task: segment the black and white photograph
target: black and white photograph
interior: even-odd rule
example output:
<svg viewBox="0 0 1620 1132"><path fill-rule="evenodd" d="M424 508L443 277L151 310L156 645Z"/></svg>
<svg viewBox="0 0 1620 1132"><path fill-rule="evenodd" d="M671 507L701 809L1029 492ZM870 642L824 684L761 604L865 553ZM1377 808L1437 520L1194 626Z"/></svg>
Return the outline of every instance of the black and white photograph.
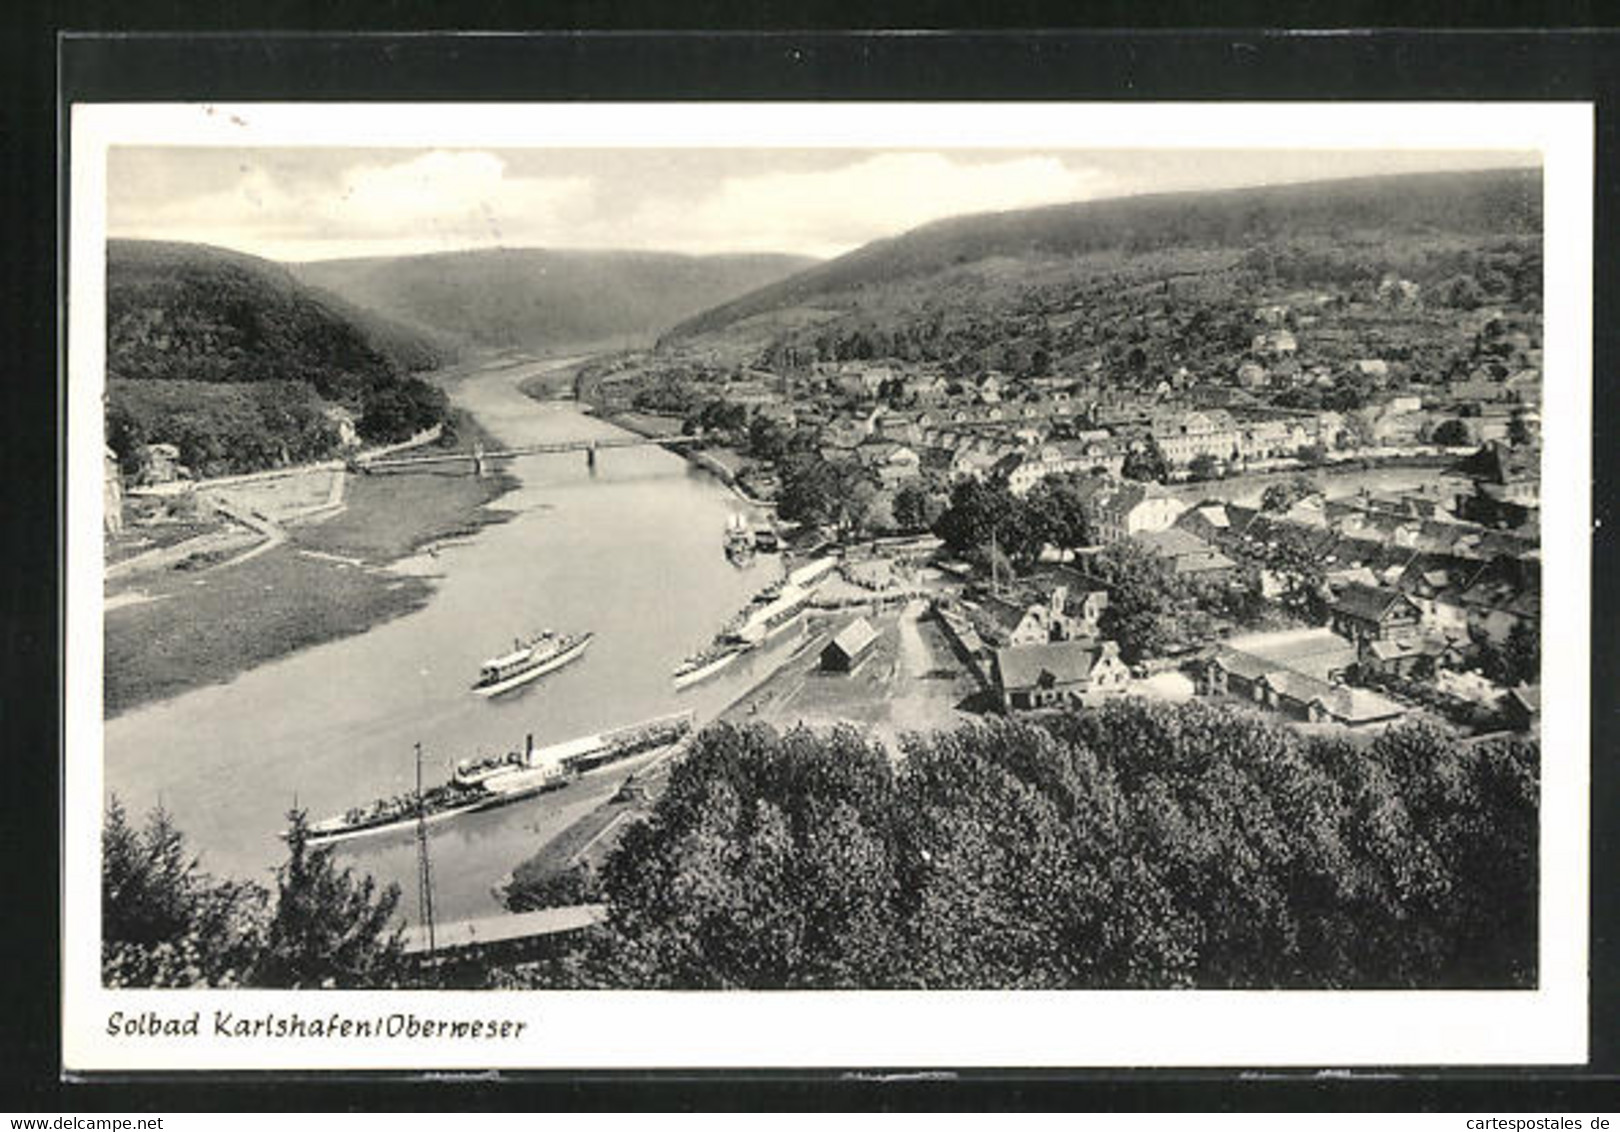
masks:
<svg viewBox="0 0 1620 1132"><path fill-rule="evenodd" d="M190 106L88 108L75 123L71 417L65 1032L70 1067L208 1067L715 1064L845 1061L1143 1064L1575 1060L1585 1040L1586 500L1573 491L1589 452L1590 109L1565 106L1064 107Z"/></svg>

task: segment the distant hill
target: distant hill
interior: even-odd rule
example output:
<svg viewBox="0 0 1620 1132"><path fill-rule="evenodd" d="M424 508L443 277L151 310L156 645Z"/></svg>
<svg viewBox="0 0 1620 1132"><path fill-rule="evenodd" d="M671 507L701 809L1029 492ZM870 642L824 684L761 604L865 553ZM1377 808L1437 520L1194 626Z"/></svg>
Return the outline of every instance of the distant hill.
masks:
<svg viewBox="0 0 1620 1132"><path fill-rule="evenodd" d="M202 474L244 471L331 455L341 436L329 410L348 409L366 439L393 440L445 418L445 395L412 373L443 365L455 347L444 339L400 325L301 282L276 263L219 248L181 243L111 240L107 248L108 439L129 471L137 470L144 445L161 442L177 444L185 464Z"/></svg>
<svg viewBox="0 0 1620 1132"><path fill-rule="evenodd" d="M1226 252L1228 260L1262 245L1322 244L1346 248L1383 247L1394 266L1404 266L1398 241L1411 238L1432 245L1446 237L1540 236L1542 212L1540 170L1512 170L1372 177L1231 190L1148 195L951 218L873 243L698 314L675 327L663 340L670 345L734 328L741 332L792 328L831 319L858 306L869 313L888 306L923 303L945 291L973 302L985 286L1004 291L1025 285L1056 286L1117 270L1124 260L1157 256L1167 276L1182 268L1176 257L1204 256L1192 264L1199 271L1210 270L1210 252Z"/></svg>
<svg viewBox="0 0 1620 1132"><path fill-rule="evenodd" d="M551 348L645 341L687 317L799 271L816 261L804 257L763 254L692 256L658 252L524 249L497 249L414 256L317 261L291 265L295 276L403 323L450 336L471 345L504 348Z"/></svg>

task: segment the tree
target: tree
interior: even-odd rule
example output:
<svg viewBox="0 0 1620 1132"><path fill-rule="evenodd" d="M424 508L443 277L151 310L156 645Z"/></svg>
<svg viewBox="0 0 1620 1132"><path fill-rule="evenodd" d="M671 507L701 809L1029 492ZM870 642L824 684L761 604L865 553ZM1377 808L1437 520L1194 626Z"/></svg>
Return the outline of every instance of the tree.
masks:
<svg viewBox="0 0 1620 1132"><path fill-rule="evenodd" d="M1500 644L1484 633L1477 633L1474 638L1480 669L1487 678L1504 687L1539 683L1541 667L1539 629L1529 621L1520 618L1514 622L1505 638Z"/></svg>
<svg viewBox="0 0 1620 1132"><path fill-rule="evenodd" d="M823 739L803 729L783 734L761 727L719 726L707 730L673 770L651 821L632 826L604 869L603 886L611 907L610 921L564 975L581 985L709 988L888 985L906 960L894 932L893 903L900 897L893 840L893 771L886 751L844 728Z"/></svg>
<svg viewBox="0 0 1620 1132"><path fill-rule="evenodd" d="M784 461L781 466L781 491L778 502L779 515L785 520L813 525L824 525L834 522L838 515L842 478L831 463L814 454L803 454Z"/></svg>
<svg viewBox="0 0 1620 1132"><path fill-rule="evenodd" d="M1220 460L1211 453L1203 452L1195 456L1189 464L1189 477L1194 480L1203 481L1219 478L1222 466Z"/></svg>
<svg viewBox="0 0 1620 1132"><path fill-rule="evenodd" d="M202 986L292 987L334 986L343 988L398 985L403 978L400 929L392 924L399 894L393 885L379 895L370 877L356 881L348 870L335 870L329 849L310 850L302 812L292 814L288 861L278 869L278 892L271 912L271 893L256 883L216 879L203 872L167 813L156 808L140 831L132 828L117 798L110 801L102 834L103 979L110 986L153 987Z"/></svg>
<svg viewBox="0 0 1620 1132"><path fill-rule="evenodd" d="M1071 476L1049 476L1037 483L1023 501L1024 508L1029 512L1040 541L1064 549L1088 546L1094 541L1087 498L1077 480Z"/></svg>
<svg viewBox="0 0 1620 1132"><path fill-rule="evenodd" d="M748 423L748 454L759 460L775 461L784 458L790 450L792 432L778 421L766 416L756 414Z"/></svg>
<svg viewBox="0 0 1620 1132"><path fill-rule="evenodd" d="M1301 475L1296 475L1287 480L1274 483L1267 487L1261 497L1260 506L1262 511L1274 513L1286 512L1301 500L1317 494L1320 490L1311 478Z"/></svg>
<svg viewBox="0 0 1620 1132"><path fill-rule="evenodd" d="M1168 465L1156 441L1149 439L1146 443L1132 448L1127 454L1120 473L1126 478L1144 482L1165 482L1169 475Z"/></svg>
<svg viewBox="0 0 1620 1132"><path fill-rule="evenodd" d="M308 843L308 827L303 810L289 812L288 860L277 870L277 907L266 933L265 948L255 972L256 985L287 988L341 987L354 988L398 985L401 978L402 928L393 922L400 895L397 884L378 892L370 875L356 881L350 869L337 870L330 847L311 848Z"/></svg>
<svg viewBox="0 0 1620 1132"><path fill-rule="evenodd" d="M1337 447L1342 450L1351 450L1365 447L1372 443L1374 432L1373 425L1363 410L1345 416L1335 442Z"/></svg>
<svg viewBox="0 0 1620 1132"><path fill-rule="evenodd" d="M936 522L934 529L950 551L959 557L970 558L982 555L993 539L997 538L997 527L1019 507L1019 503L1004 484L967 477L957 481L951 488L949 505Z"/></svg>
<svg viewBox="0 0 1620 1132"><path fill-rule="evenodd" d="M945 495L927 484L919 481L911 481L904 484L896 491L893 503L893 513L897 527L904 532L919 532L931 530L943 514L949 503Z"/></svg>
<svg viewBox="0 0 1620 1132"><path fill-rule="evenodd" d="M1231 707L1129 700L1032 721L994 721L906 738L900 761L846 728L828 735L718 726L702 734L645 821L631 827L603 870L609 921L562 956L513 978L518 985L680 988L1527 987L1536 979L1538 749L1528 740L1495 740L1468 748L1431 724L1397 725L1369 744L1300 734L1272 719Z"/></svg>
<svg viewBox="0 0 1620 1132"><path fill-rule="evenodd" d="M116 796L109 802L102 833L102 958L104 982L110 986L165 987L194 986L233 986L249 981L263 941L265 893L255 885L215 880L202 871L167 813L155 808L140 831L132 828Z"/></svg>
<svg viewBox="0 0 1620 1132"><path fill-rule="evenodd" d="M1325 462L1327 457L1326 451L1320 443L1311 443L1301 447L1296 451L1295 456L1302 464L1313 467L1318 466Z"/></svg>
<svg viewBox="0 0 1620 1132"><path fill-rule="evenodd" d="M1458 447L1470 444L1470 436L1466 424L1460 419L1450 418L1436 426L1431 437L1434 444L1446 447Z"/></svg>
<svg viewBox="0 0 1620 1132"><path fill-rule="evenodd" d="M1099 628L1103 636L1118 643L1122 657L1130 663L1162 654L1177 640L1179 630L1176 608L1184 594L1162 559L1127 539L1110 545L1093 560L1093 567L1108 587L1109 601L1099 620Z"/></svg>
<svg viewBox="0 0 1620 1132"><path fill-rule="evenodd" d="M839 471L836 514L840 531L848 537L859 537L871 530L880 528L883 520L879 489L854 461L844 465L835 465ZM892 513L887 517L892 520Z"/></svg>
<svg viewBox="0 0 1620 1132"><path fill-rule="evenodd" d="M361 397L361 415L356 427L361 436L374 441L387 442L405 439L442 421L448 413L448 400L443 392L422 379L411 377L389 384L378 383L368 387Z"/></svg>
<svg viewBox="0 0 1620 1132"><path fill-rule="evenodd" d="M1321 560L1309 547L1292 538L1282 537L1269 544L1255 555L1258 564L1278 587L1277 599L1283 606L1313 625L1326 621L1330 597Z"/></svg>
<svg viewBox="0 0 1620 1132"><path fill-rule="evenodd" d="M1459 274L1445 281L1431 292L1445 305L1466 310L1473 310L1484 304L1488 297L1478 281L1471 275Z"/></svg>

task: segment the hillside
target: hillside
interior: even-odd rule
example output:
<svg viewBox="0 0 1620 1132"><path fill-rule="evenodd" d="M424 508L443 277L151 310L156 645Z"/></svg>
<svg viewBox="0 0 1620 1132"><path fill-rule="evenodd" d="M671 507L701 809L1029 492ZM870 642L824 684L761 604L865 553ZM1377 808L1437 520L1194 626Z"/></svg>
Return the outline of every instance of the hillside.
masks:
<svg viewBox="0 0 1620 1132"><path fill-rule="evenodd" d="M823 327L858 311L869 325L921 322L940 341L939 311L1045 315L1077 312L1092 283L1116 287L1253 268L1257 253L1301 267L1372 279L1391 272L1426 284L1456 273L1458 258L1482 240L1539 239L1542 207L1539 170L1512 170L1361 178L1234 190L1140 196L947 219L871 244L695 316L665 335L664 344L679 345L732 336L762 345L783 334L802 345L806 326ZM1309 284L1307 274L1296 269L1292 283Z"/></svg>
<svg viewBox="0 0 1620 1132"><path fill-rule="evenodd" d="M129 470L136 470L142 445L164 441L181 447L181 463L200 472L247 471L272 463L326 456L338 447L338 429L326 411L341 406L354 416L363 437L390 440L443 418L444 395L410 373L440 366L451 353L445 340L408 329L296 280L285 268L258 258L208 246L113 239L107 249L108 440Z"/></svg>
<svg viewBox="0 0 1620 1132"><path fill-rule="evenodd" d="M327 394L357 376L383 376L432 368L443 363L452 346L447 340L400 324L297 280L285 267L267 260L211 246L153 241L109 240L107 251L108 366L116 377L220 381L307 380Z"/></svg>
<svg viewBox="0 0 1620 1132"><path fill-rule="evenodd" d="M473 345L503 348L552 348L646 340L684 318L775 281L815 262L806 258L780 254L690 256L655 252L523 249L494 249L429 255L318 261L292 266L297 277L409 325L426 328Z"/></svg>

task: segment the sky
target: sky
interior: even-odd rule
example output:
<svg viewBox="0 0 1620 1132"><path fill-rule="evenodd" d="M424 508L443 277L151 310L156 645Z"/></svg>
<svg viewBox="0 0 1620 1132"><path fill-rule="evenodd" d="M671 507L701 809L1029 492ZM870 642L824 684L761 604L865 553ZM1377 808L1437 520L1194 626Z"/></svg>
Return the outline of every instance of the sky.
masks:
<svg viewBox="0 0 1620 1132"><path fill-rule="evenodd" d="M1537 165L1538 155L1521 151L1351 150L1182 150L440 149L123 147L109 151L108 235L213 244L284 262L500 247L615 248L693 253L780 252L827 258L946 216L1154 192L1282 183L1370 174Z"/></svg>

